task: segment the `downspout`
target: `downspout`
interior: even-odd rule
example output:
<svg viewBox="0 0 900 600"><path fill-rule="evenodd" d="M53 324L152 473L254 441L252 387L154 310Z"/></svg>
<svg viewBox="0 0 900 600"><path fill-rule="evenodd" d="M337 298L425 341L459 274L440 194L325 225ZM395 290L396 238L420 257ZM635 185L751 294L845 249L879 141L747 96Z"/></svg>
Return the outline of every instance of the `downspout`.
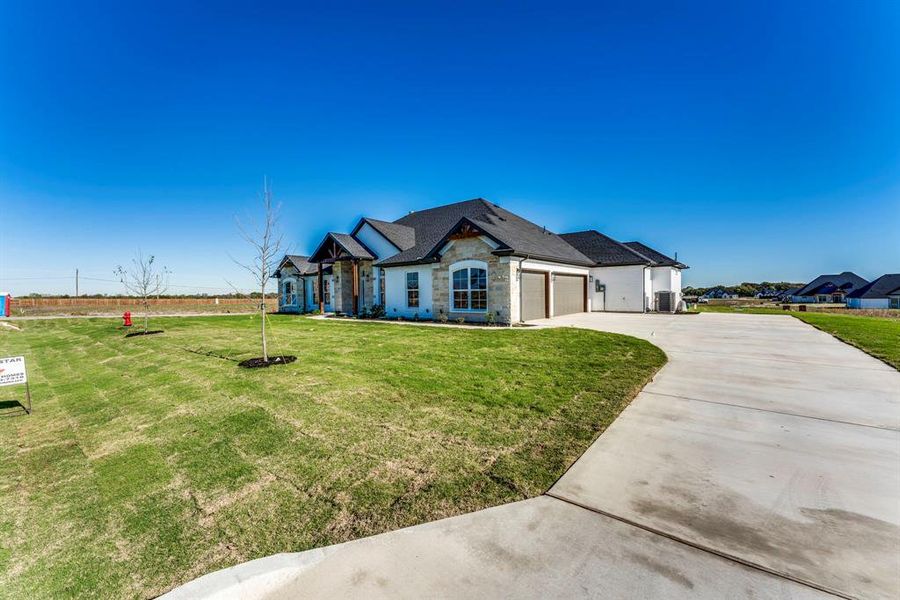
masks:
<svg viewBox="0 0 900 600"><path fill-rule="evenodd" d="M646 270L649 268L645 265L642 270L642 313L648 312L647 309L646 282Z"/></svg>
<svg viewBox="0 0 900 600"><path fill-rule="evenodd" d="M522 270L524 263L531 256L527 254L524 258L520 259L518 274L519 296L519 304L520 318L519 322L524 324L523 313L523 303L524 297L523 297L522 274Z"/></svg>

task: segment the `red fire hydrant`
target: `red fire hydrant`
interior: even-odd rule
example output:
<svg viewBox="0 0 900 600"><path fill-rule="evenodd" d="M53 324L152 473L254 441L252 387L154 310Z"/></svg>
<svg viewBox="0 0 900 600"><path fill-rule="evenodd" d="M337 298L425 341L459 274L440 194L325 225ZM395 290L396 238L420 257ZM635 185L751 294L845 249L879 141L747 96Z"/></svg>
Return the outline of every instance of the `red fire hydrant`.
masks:
<svg viewBox="0 0 900 600"><path fill-rule="evenodd" d="M131 327L132 325L131 314L129 311L125 311L123 315L123 326L127 327Z"/></svg>

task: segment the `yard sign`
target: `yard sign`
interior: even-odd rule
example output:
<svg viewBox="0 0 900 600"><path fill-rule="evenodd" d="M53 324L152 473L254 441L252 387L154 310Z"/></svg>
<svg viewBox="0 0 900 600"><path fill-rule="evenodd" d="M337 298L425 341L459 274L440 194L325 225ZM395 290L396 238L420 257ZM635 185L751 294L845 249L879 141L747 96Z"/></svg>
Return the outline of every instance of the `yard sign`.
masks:
<svg viewBox="0 0 900 600"><path fill-rule="evenodd" d="M26 390L27 407L23 406L28 414L31 412L31 403L30 392L27 381L27 375L24 355L23 356L10 357L0 358L0 387L5 386L21 384L25 384Z"/></svg>

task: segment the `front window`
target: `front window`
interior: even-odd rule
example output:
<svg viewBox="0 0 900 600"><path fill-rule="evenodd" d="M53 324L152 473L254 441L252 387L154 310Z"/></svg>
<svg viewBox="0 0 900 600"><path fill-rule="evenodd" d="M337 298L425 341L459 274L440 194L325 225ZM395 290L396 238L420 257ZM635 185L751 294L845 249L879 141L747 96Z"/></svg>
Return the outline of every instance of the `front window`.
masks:
<svg viewBox="0 0 900 600"><path fill-rule="evenodd" d="M384 306L386 302L385 299L385 274L383 270L379 270L379 303Z"/></svg>
<svg viewBox="0 0 900 600"><path fill-rule="evenodd" d="M820 295L817 297L817 301L821 303L827 303L828 301L828 296L826 295Z"/></svg>
<svg viewBox="0 0 900 600"><path fill-rule="evenodd" d="M890 297L889 302L889 307L893 309L900 309L900 297Z"/></svg>
<svg viewBox="0 0 900 600"><path fill-rule="evenodd" d="M291 305L295 303L295 294L294 283L291 281L286 281L284 284L284 304Z"/></svg>
<svg viewBox="0 0 900 600"><path fill-rule="evenodd" d="M452 300L453 310L487 310L487 282L486 269L480 268L464 268L452 272Z"/></svg>
<svg viewBox="0 0 900 600"><path fill-rule="evenodd" d="M323 279L323 296L324 304L331 304L330 289L330 281L327 279Z"/></svg>
<svg viewBox="0 0 900 600"><path fill-rule="evenodd" d="M418 272L408 272L406 275L406 283L407 307L414 308L419 307L419 283Z"/></svg>

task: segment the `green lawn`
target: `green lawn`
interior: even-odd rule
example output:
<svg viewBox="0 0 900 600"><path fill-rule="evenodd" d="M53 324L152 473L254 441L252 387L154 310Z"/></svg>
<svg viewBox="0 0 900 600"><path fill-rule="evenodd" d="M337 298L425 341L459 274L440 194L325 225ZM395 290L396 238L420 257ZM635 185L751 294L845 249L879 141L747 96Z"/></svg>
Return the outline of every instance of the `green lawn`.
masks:
<svg viewBox="0 0 900 600"><path fill-rule="evenodd" d="M165 334L124 339L116 321L92 319L19 322L21 333L0 327L0 355L26 354L34 404L34 415L0 418L0 595L7 597L151 597L211 570L274 553L304 550L524 498L544 492L628 403L666 359L659 349L635 338L574 329L458 329L273 317L272 345L300 359L289 365L249 371L237 367L235 361L258 355L255 317L151 319ZM0 404L7 406L23 389L0 387Z"/></svg>
<svg viewBox="0 0 900 600"><path fill-rule="evenodd" d="M890 317L859 316L852 314L817 312L801 312L794 310L787 312L780 308L748 308L725 306L698 305L698 310L706 312L729 312L733 313L790 315L831 334L840 339L880 359L900 370L900 318Z"/></svg>

